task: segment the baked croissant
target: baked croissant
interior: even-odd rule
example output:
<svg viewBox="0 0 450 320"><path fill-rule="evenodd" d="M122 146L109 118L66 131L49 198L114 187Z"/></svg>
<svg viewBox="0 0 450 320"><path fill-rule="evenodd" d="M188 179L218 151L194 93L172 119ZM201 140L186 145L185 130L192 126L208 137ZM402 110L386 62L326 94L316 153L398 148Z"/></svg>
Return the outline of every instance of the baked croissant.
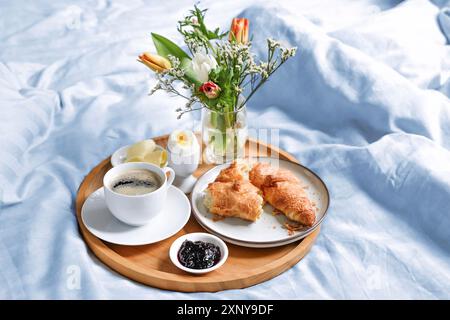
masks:
<svg viewBox="0 0 450 320"><path fill-rule="evenodd" d="M252 169L249 173L249 178L252 184L261 189L262 189L264 183L266 178L271 175L276 176L286 181L290 181L294 183L301 183L296 176L292 174L289 170L278 168L276 168L267 163L263 163L259 162L254 165Z"/></svg>
<svg viewBox="0 0 450 320"><path fill-rule="evenodd" d="M234 182L213 182L209 184L206 190L206 194L204 199L204 203L211 213L226 217L236 217L253 222L257 220L261 214L264 201L260 194L259 189L254 186L248 181L238 181Z"/></svg>
<svg viewBox="0 0 450 320"><path fill-rule="evenodd" d="M275 208L282 212L287 218L300 223L306 226L312 226L315 221L315 212L314 208L298 178L294 176L291 172L287 170L274 168L267 163L257 163L252 169L249 174L250 180L253 184L261 189L265 200L271 204Z"/></svg>
<svg viewBox="0 0 450 320"><path fill-rule="evenodd" d="M248 181L249 179L249 174L250 168L247 162L242 161L238 161L234 160L227 168L221 170L218 176L216 177L215 182L229 182L244 181Z"/></svg>

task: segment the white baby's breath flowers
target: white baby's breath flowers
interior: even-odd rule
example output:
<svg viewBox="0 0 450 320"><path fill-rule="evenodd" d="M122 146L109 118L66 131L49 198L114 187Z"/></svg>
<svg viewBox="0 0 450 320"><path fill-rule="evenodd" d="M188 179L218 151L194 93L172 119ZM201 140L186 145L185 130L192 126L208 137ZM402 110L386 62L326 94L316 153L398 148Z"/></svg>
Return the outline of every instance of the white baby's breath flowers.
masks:
<svg viewBox="0 0 450 320"><path fill-rule="evenodd" d="M262 70L261 66L260 66L253 61L253 63L249 63L248 66L247 71L246 69L246 74L250 74L261 73L262 71Z"/></svg>
<svg viewBox="0 0 450 320"><path fill-rule="evenodd" d="M242 69L242 67L248 63L248 61L252 59L251 52L250 54L249 44L235 43L226 42L224 43L218 43L217 45L216 54L219 61L228 64L226 65L231 65L233 62L233 68L238 66Z"/></svg>
<svg viewBox="0 0 450 320"><path fill-rule="evenodd" d="M177 108L176 111L178 114L177 119L180 119L185 113L193 111L198 110L193 108L193 105L199 102L198 98L196 96L192 95L189 99L188 97L188 101L185 105L184 108Z"/></svg>
<svg viewBox="0 0 450 320"><path fill-rule="evenodd" d="M189 99L185 106L186 109L191 110L193 105L197 102L197 98L196 100L194 96L192 99L191 97L190 101Z"/></svg>
<svg viewBox="0 0 450 320"><path fill-rule="evenodd" d="M267 79L269 76L268 72L266 71L268 70L263 69L260 74L261 74L262 79Z"/></svg>
<svg viewBox="0 0 450 320"><path fill-rule="evenodd" d="M179 59L178 58L174 56L169 54L168 57L169 60L171 64L172 68L176 69L177 68L179 67L181 63Z"/></svg>
<svg viewBox="0 0 450 320"><path fill-rule="evenodd" d="M295 56L297 49L297 47L288 48L282 47L280 47L281 53L281 59L283 62L287 60L289 58Z"/></svg>
<svg viewBox="0 0 450 320"><path fill-rule="evenodd" d="M185 42L188 47L192 53L196 53L197 52L202 48L202 44L195 38L191 38L187 37L185 38Z"/></svg>
<svg viewBox="0 0 450 320"><path fill-rule="evenodd" d="M172 67L167 71L166 72L176 78L180 78L184 77L185 72L181 67L181 61L176 57L172 55L168 55L168 58L170 62Z"/></svg>
<svg viewBox="0 0 450 320"><path fill-rule="evenodd" d="M161 89L161 85L159 82L150 90L149 95L152 95L157 91Z"/></svg>
<svg viewBox="0 0 450 320"><path fill-rule="evenodd" d="M268 45L268 47L274 49L281 46L280 42L277 41L271 38L269 38L267 39Z"/></svg>

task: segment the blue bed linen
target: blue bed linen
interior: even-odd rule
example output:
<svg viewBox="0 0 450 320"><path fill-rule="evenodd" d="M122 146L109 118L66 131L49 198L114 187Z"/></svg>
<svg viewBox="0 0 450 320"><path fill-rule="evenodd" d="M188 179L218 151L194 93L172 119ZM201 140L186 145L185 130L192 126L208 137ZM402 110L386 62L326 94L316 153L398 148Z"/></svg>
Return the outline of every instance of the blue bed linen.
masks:
<svg viewBox="0 0 450 320"><path fill-rule="evenodd" d="M209 7L208 22L227 28L232 17L239 15L250 18L255 50L264 54L265 37L272 36L299 47L299 54L274 76L248 105L250 127L280 129L279 145L318 173L328 185L331 195L331 206L317 242L304 260L274 279L244 290L189 294L159 290L130 281L106 267L87 248L78 231L74 210L75 194L84 176L97 164L120 146L145 138L168 133L176 128L198 129L198 114L190 114L177 121L175 111L184 101L160 93L148 98L147 93L154 82L151 72L135 61L140 51L151 50L150 30L167 35L178 41L174 23L192 6L193 1L160 4L156 1L107 1L55 2L34 1L25 6L18 1L0 1L0 297L8 299L93 299L142 298L169 299L236 298L248 299L285 298L303 299L450 298L450 55L444 2L412 1L344 1L285 2L270 4L260 1L219 3L212 1L202 2L202 6Z"/></svg>

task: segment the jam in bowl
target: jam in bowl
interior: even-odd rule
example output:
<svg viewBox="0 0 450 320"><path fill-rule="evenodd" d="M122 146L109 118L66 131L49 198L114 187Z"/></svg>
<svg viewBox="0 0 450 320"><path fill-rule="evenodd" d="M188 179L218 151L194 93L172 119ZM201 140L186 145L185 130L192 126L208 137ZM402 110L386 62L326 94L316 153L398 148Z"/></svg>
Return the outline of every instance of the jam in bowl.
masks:
<svg viewBox="0 0 450 320"><path fill-rule="evenodd" d="M211 234L205 233L192 233L181 236L172 243L169 254L172 262L180 269L190 273L199 274L210 272L218 268L224 264L228 256L228 249L225 243L219 238Z"/></svg>

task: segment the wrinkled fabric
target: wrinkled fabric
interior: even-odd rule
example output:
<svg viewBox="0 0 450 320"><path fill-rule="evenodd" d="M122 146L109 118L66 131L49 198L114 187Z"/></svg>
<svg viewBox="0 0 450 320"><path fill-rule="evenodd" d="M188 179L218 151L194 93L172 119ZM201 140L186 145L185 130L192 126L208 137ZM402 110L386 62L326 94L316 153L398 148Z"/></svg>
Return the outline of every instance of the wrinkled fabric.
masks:
<svg viewBox="0 0 450 320"><path fill-rule="evenodd" d="M317 299L435 299L450 298L450 65L448 2L419 0L401 1L287 1L271 4L264 1L242 1L230 2L202 1L201 6L208 8L207 24L228 29L232 16L249 17L255 52L262 57L265 53L265 38L269 36L298 47L298 54L276 73L247 105L250 128L279 129L279 145L321 176L329 188L332 202L316 243L302 261L278 277L250 288L212 293L177 293L141 285L114 272L98 260L86 246L78 230L74 209L76 192L85 174L120 146L145 138L169 133L176 128L199 129L199 114L188 114L178 121L174 110L185 102L162 93L146 95L155 81L151 71L135 61L139 52L153 50L149 33L153 31L167 36L180 44L181 37L176 33L176 22L193 6L193 1L103 1L45 2L0 1L0 297L8 299L149 299L201 299L205 298L264 299L270 298Z"/></svg>

